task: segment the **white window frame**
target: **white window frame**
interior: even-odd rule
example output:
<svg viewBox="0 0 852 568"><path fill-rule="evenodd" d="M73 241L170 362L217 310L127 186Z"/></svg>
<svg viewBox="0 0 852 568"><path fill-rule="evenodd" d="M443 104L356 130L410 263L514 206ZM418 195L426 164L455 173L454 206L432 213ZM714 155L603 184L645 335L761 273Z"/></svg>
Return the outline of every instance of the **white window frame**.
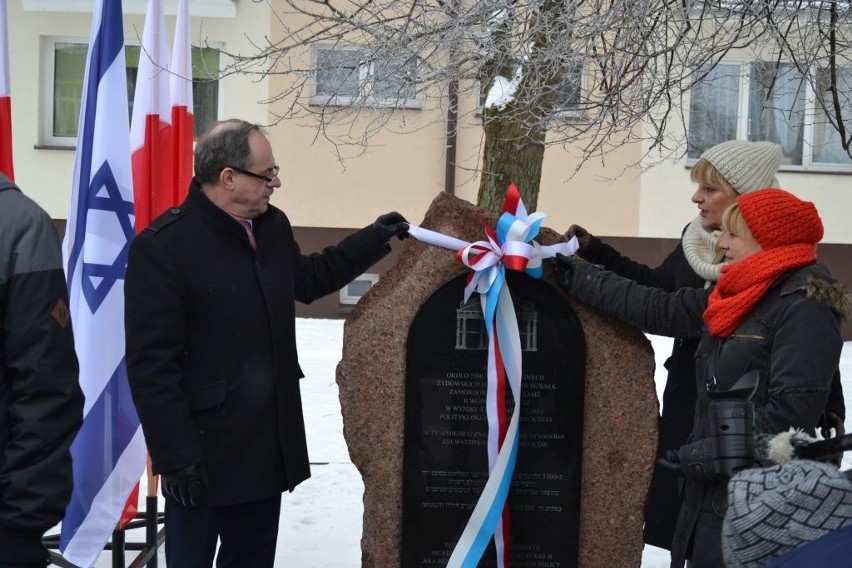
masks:
<svg viewBox="0 0 852 568"><path fill-rule="evenodd" d="M358 76L359 85L358 94L354 96L348 95L324 94L317 92L316 72L318 68L319 51L346 51L356 53L361 52L357 46L337 46L317 45L312 47L312 74L310 94L310 104L316 106L349 106L359 100L364 100L367 106L379 108L422 109L422 101L419 87L415 87L414 97L401 99L395 97L385 98L380 98L373 95L375 62L370 62L359 65Z"/></svg>
<svg viewBox="0 0 852 568"><path fill-rule="evenodd" d="M339 304L344 305L355 305L362 296L350 292L349 287L352 283L360 281L363 282L367 281L370 285L369 290L379 281L379 275L374 273L364 273L357 277L351 282L339 290Z"/></svg>
<svg viewBox="0 0 852 568"><path fill-rule="evenodd" d="M42 38L41 65L43 82L41 111L40 116L40 144L46 146L67 147L74 148L76 144L76 137L59 137L53 135L53 129L55 74L56 44L75 43L88 44L89 39L80 37L47 36Z"/></svg>
<svg viewBox="0 0 852 568"><path fill-rule="evenodd" d="M53 135L53 117L54 109L53 105L55 84L54 80L56 44L77 43L87 45L90 38L57 36L44 36L41 41L42 101L39 118L40 128L39 145L43 147L76 148L77 137L61 137ZM222 118L224 111L224 94L226 81L220 79L216 104L217 110L217 120ZM222 49L224 44L211 43L204 45L213 49ZM139 46L140 42L126 41L125 46Z"/></svg>
<svg viewBox="0 0 852 568"><path fill-rule="evenodd" d="M803 138L801 164L781 164L779 171L805 172L852 173L852 164L835 164L823 162L815 162L813 158L815 119L817 107L817 98L813 86L810 81L804 81L805 92L802 128ZM748 59L721 60L720 65L735 65L739 66L738 79L738 90L736 139L743 140L749 140L749 95L751 71L752 64L760 62L760 60ZM689 167L697 162L698 157L687 157L686 163ZM852 107L848 110L852 116ZM790 62L780 62L785 65ZM691 112L691 103L689 110Z"/></svg>
<svg viewBox="0 0 852 568"><path fill-rule="evenodd" d="M24 11L41 12L59 12L63 13L74 12L91 14L93 6L92 0L22 0L22 7ZM233 19L237 17L237 6L235 0L190 0L190 15L194 17L225 18ZM123 14L129 14L144 15L146 12L147 0L123 0ZM164 0L165 15L176 15L178 0Z"/></svg>
<svg viewBox="0 0 852 568"><path fill-rule="evenodd" d="M561 118L582 118L585 114L583 108L583 101L587 99L587 84L586 61L584 60L580 66L579 71L580 77L579 108L573 108L560 106L558 102L556 104L557 116Z"/></svg>

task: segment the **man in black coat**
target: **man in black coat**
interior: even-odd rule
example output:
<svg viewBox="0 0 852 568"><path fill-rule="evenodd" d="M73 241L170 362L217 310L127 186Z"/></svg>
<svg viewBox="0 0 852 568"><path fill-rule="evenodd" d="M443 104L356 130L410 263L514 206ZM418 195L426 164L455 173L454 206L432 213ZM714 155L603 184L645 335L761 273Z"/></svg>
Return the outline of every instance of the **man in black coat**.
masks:
<svg viewBox="0 0 852 568"><path fill-rule="evenodd" d="M59 239L51 217L0 172L0 568L47 566L50 555L42 543L44 533L61 521L72 491L72 468L70 445L83 422L83 394L78 381L79 368L74 346Z"/></svg>
<svg viewBox="0 0 852 568"><path fill-rule="evenodd" d="M407 223L399 213L384 214L372 224L317 254L302 255L286 214L268 203L273 190L281 185L271 145L258 126L237 119L218 123L198 140L195 151L195 175L185 202L154 220L131 244L125 287L127 358L129 381L155 471L161 475L165 499L166 563L183 568L211 567L219 539L218 566L273 566L282 491L291 490L310 475L299 386L301 373L296 352L294 301L309 302L342 288L389 252L388 239L407 236Z"/></svg>

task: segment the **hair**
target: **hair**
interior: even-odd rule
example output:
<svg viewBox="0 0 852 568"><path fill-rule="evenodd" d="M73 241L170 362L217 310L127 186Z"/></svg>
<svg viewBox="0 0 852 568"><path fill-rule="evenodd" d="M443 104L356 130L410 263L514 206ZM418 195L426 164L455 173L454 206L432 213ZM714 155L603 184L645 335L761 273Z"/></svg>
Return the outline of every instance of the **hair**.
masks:
<svg viewBox="0 0 852 568"><path fill-rule="evenodd" d="M728 193L733 196L739 195L729 182L724 177L721 173L711 162L704 158L700 158L694 165L691 170L690 176L692 181L706 186L716 188Z"/></svg>
<svg viewBox="0 0 852 568"><path fill-rule="evenodd" d="M216 123L198 138L194 152L194 163L195 177L200 184L214 183L218 178L220 172L226 167L249 168L252 156L249 141L250 135L254 132L263 132L259 126L240 119L228 119Z"/></svg>
<svg viewBox="0 0 852 568"><path fill-rule="evenodd" d="M724 231L732 236L741 238L752 234L738 203L734 203L725 210L722 217L722 226Z"/></svg>

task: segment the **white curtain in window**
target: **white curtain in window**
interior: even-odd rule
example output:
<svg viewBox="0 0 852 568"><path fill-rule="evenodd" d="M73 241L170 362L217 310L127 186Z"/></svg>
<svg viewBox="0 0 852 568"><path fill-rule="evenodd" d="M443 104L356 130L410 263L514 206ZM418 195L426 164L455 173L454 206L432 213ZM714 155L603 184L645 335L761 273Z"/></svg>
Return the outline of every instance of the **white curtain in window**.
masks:
<svg viewBox="0 0 852 568"><path fill-rule="evenodd" d="M825 108L832 109L833 101L828 90L827 75L822 74L819 78L820 90L814 121L813 150L813 162L831 164L852 164L852 159L842 147L840 135L837 130L831 123L826 115ZM852 130L852 86L852 68L837 69L837 91L844 119L844 123L848 138Z"/></svg>
<svg viewBox="0 0 852 568"><path fill-rule="evenodd" d="M739 95L739 65L721 64L708 73L705 78L690 90L690 103L688 153L689 158L697 158L707 149L717 144L737 137L737 115Z"/></svg>
<svg viewBox="0 0 852 568"><path fill-rule="evenodd" d="M777 65L772 62L757 62L751 65L749 88L749 118L748 139L752 141L771 141L782 145L784 157L782 164L801 165L804 135L805 93L806 84L801 74L790 64Z"/></svg>

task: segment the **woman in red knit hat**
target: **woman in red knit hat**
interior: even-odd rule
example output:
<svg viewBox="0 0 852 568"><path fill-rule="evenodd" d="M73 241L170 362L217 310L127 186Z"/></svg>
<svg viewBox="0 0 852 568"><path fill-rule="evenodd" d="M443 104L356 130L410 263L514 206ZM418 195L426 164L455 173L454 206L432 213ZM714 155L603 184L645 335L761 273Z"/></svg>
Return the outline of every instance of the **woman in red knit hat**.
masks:
<svg viewBox="0 0 852 568"><path fill-rule="evenodd" d="M749 371L757 371L759 378L753 400L756 433L780 433L792 427L807 431L812 437L825 408L843 344L840 332L840 319L848 314L852 302L842 287L833 281L827 268L817 262L816 246L823 236L823 225L814 205L779 189L764 189L739 196L722 217L724 233L718 242L726 258L718 282L709 289L683 288L674 292L644 286L573 258L559 257L555 265L560 284L579 299L651 333L675 337L699 337L695 358L697 408L690 444L673 453L671 466L684 474L683 499L672 544L672 567L681 567L688 558L692 568L723 567L721 529L726 507L726 478L714 472L708 421L709 391L727 391ZM697 462L707 466L696 468L677 463L677 458L689 456L690 466Z"/></svg>
<svg viewBox="0 0 852 568"><path fill-rule="evenodd" d="M633 260L578 225L571 225L565 237L577 236L581 248L576 254L586 260L643 285L657 287L669 292L682 288L707 288L721 276L721 260L717 244L721 233L722 216L727 207L736 202L738 196L779 185L776 175L783 156L782 147L775 143L760 141L729 140L708 148L690 168L690 178L696 185L690 199L697 207L697 215L686 225L676 246L658 266L652 267ZM699 338L677 337L673 341L671 353L665 363L667 374L662 400L658 432L658 457L663 457L666 450L679 447L687 441L695 417L694 410L696 401L694 356ZM656 466L648 492L643 538L646 544L670 550L681 500L678 489L678 478L675 472ZM841 436L845 407L839 373L821 425L826 436L832 427Z"/></svg>

